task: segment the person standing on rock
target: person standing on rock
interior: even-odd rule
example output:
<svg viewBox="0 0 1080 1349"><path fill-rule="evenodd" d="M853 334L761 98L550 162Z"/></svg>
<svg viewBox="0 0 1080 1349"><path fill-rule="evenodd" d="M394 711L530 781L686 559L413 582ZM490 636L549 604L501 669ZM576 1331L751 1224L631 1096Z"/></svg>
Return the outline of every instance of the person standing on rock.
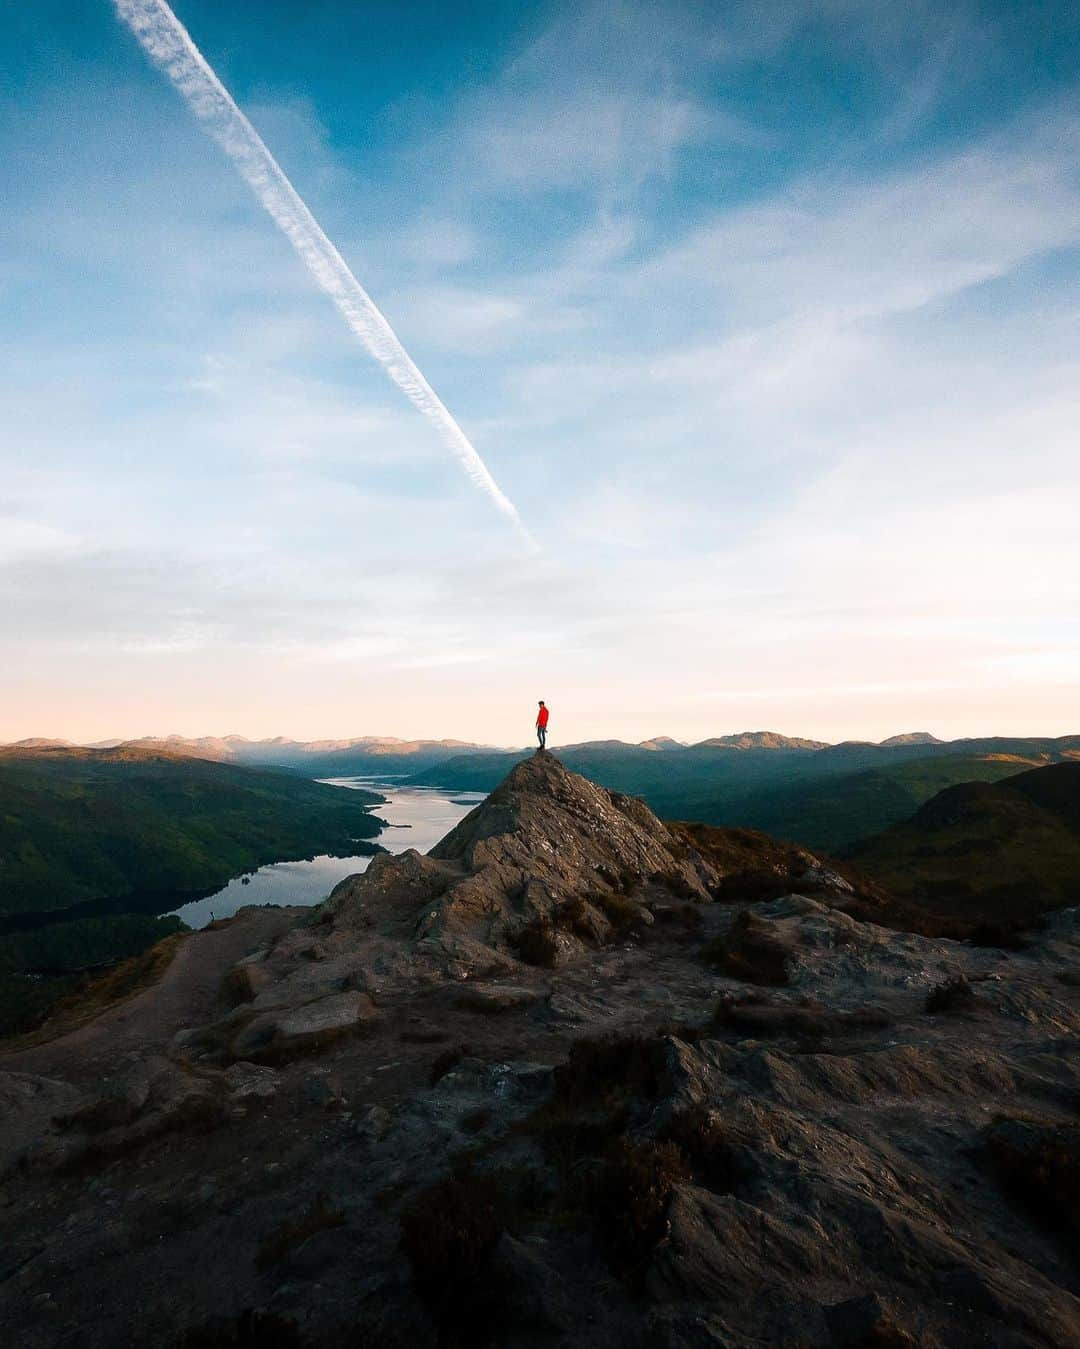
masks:
<svg viewBox="0 0 1080 1349"><path fill-rule="evenodd" d="M546 738L549 715L549 710L543 700L539 700L539 709L536 721L536 727L539 749L543 750L546 749Z"/></svg>

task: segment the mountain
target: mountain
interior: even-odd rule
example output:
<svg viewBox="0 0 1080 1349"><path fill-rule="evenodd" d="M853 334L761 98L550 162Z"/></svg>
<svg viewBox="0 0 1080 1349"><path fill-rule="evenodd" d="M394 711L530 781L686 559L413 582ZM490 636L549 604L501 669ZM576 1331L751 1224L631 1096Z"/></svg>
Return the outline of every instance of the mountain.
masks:
<svg viewBox="0 0 1080 1349"><path fill-rule="evenodd" d="M892 736L879 742L883 746L910 745L939 745L943 742L928 732L909 732Z"/></svg>
<svg viewBox="0 0 1080 1349"><path fill-rule="evenodd" d="M1080 912L1058 914L1016 954L878 926L847 911L876 898L819 856L747 831L663 824L640 802L605 790L541 753L522 763L429 854L382 855L314 912L248 908L227 925L166 939L150 964L117 971L0 1057L0 1242L9 1276L0 1282L0 1314L12 1344L110 1349L117 1345L253 1345L322 1349L346 1345L702 1349L993 1346L1064 1349L1076 1343L1077 1131L1075 1045L1080 1029ZM1046 809L1070 811L1071 789L1054 779L1031 791Z"/></svg>
<svg viewBox="0 0 1080 1349"><path fill-rule="evenodd" d="M1016 774L997 782L965 782L937 793L908 820L858 844L848 852L852 860L903 899L909 899L930 910L968 919L975 917L1009 927L1047 910L1080 902L1080 762L1063 762Z"/></svg>
<svg viewBox="0 0 1080 1349"><path fill-rule="evenodd" d="M370 736L301 742L282 737L253 741L237 735L192 738L171 735L110 743L108 747L125 747L259 767L285 768L313 777L384 775L412 772L450 757L483 751L485 747L458 740L405 740L394 737Z"/></svg>
<svg viewBox="0 0 1080 1349"><path fill-rule="evenodd" d="M827 742L785 736L774 732L756 731L711 738L698 743L695 748L727 748L743 750L757 749L776 750L816 750L826 748Z"/></svg>
<svg viewBox="0 0 1080 1349"><path fill-rule="evenodd" d="M0 748L0 914L60 909L89 899L212 888L266 862L302 858L325 852L350 856L379 834L382 823L369 812L381 796L323 785L288 774L123 746L107 750L71 748Z"/></svg>
<svg viewBox="0 0 1080 1349"><path fill-rule="evenodd" d="M177 735L170 735L162 737L143 737L126 741L103 742L94 748L125 749L226 762L238 756L238 744L247 744L238 737L210 737L188 738Z"/></svg>

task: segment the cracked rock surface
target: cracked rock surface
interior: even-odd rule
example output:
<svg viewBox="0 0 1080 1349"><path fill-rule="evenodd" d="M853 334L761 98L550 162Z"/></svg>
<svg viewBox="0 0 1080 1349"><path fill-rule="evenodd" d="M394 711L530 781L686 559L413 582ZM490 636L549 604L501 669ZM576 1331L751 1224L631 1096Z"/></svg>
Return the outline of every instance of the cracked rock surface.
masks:
<svg viewBox="0 0 1080 1349"><path fill-rule="evenodd" d="M805 851L732 830L705 835L659 822L641 803L603 791L542 753L523 763L429 855L380 856L318 910L250 910L216 930L191 935L161 984L71 1036L0 1058L0 1320L19 1349L112 1349L128 1345L456 1346L702 1349L1080 1346L1080 1054L1080 910L1053 915L1021 951L1006 952L882 928L845 913L854 883Z"/></svg>

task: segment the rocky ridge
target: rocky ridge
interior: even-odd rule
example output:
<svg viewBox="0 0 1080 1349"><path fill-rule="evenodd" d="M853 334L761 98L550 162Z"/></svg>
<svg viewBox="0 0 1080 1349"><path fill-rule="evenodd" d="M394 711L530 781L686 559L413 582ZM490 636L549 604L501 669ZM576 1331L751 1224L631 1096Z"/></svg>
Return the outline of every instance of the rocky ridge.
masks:
<svg viewBox="0 0 1080 1349"><path fill-rule="evenodd" d="M2 1166L0 1311L28 1349L136 1344L601 1346L826 1348L1080 1345L1080 1272L1077 1268L1080 912L1061 912L1015 953L894 931L851 916L859 883L803 850L747 832L664 826L640 802L603 791L542 753L524 763L428 855L381 856L312 915L243 915L232 926L190 938L191 957L163 993L172 1012L152 1022L153 989L92 1043L51 1044L0 1060L0 1099L8 1117Z"/></svg>

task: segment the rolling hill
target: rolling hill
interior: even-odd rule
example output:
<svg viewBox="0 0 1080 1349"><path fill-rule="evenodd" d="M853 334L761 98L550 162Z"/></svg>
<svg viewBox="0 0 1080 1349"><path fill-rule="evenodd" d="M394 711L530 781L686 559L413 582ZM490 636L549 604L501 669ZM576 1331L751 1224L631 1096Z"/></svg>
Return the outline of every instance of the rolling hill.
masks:
<svg viewBox="0 0 1080 1349"><path fill-rule="evenodd" d="M920 734L900 737L892 744L853 742L815 748L812 743L769 737L763 744L757 734L726 738L739 743L706 743L658 753L643 746L609 742L562 747L553 751L567 767L608 788L642 797L660 817L755 828L817 848L840 849L901 821L943 788L970 780L994 781L1080 752L1080 736L1051 739L991 738L928 743ZM511 753L476 753L435 764L417 774L411 781L462 790L490 790L530 750Z"/></svg>
<svg viewBox="0 0 1080 1349"><path fill-rule="evenodd" d="M89 899L210 888L266 862L301 858L324 852L346 855L365 850L357 841L376 838L382 823L368 809L382 800L377 794L347 790L305 780L293 775L132 748L98 749L45 747L0 750L0 914L55 910Z"/></svg>
<svg viewBox="0 0 1080 1349"><path fill-rule="evenodd" d="M852 773L772 786L748 794L737 806L747 826L784 837L794 837L812 847L833 851L841 850L910 816L920 806L946 787L971 781L995 782L1034 767L1033 761L1013 756L950 756L910 760Z"/></svg>
<svg viewBox="0 0 1080 1349"><path fill-rule="evenodd" d="M911 818L848 850L848 857L898 897L950 917L1018 926L1044 911L1080 902L1080 762L1064 762L1034 769L997 782L968 782L947 788L922 805Z"/></svg>

